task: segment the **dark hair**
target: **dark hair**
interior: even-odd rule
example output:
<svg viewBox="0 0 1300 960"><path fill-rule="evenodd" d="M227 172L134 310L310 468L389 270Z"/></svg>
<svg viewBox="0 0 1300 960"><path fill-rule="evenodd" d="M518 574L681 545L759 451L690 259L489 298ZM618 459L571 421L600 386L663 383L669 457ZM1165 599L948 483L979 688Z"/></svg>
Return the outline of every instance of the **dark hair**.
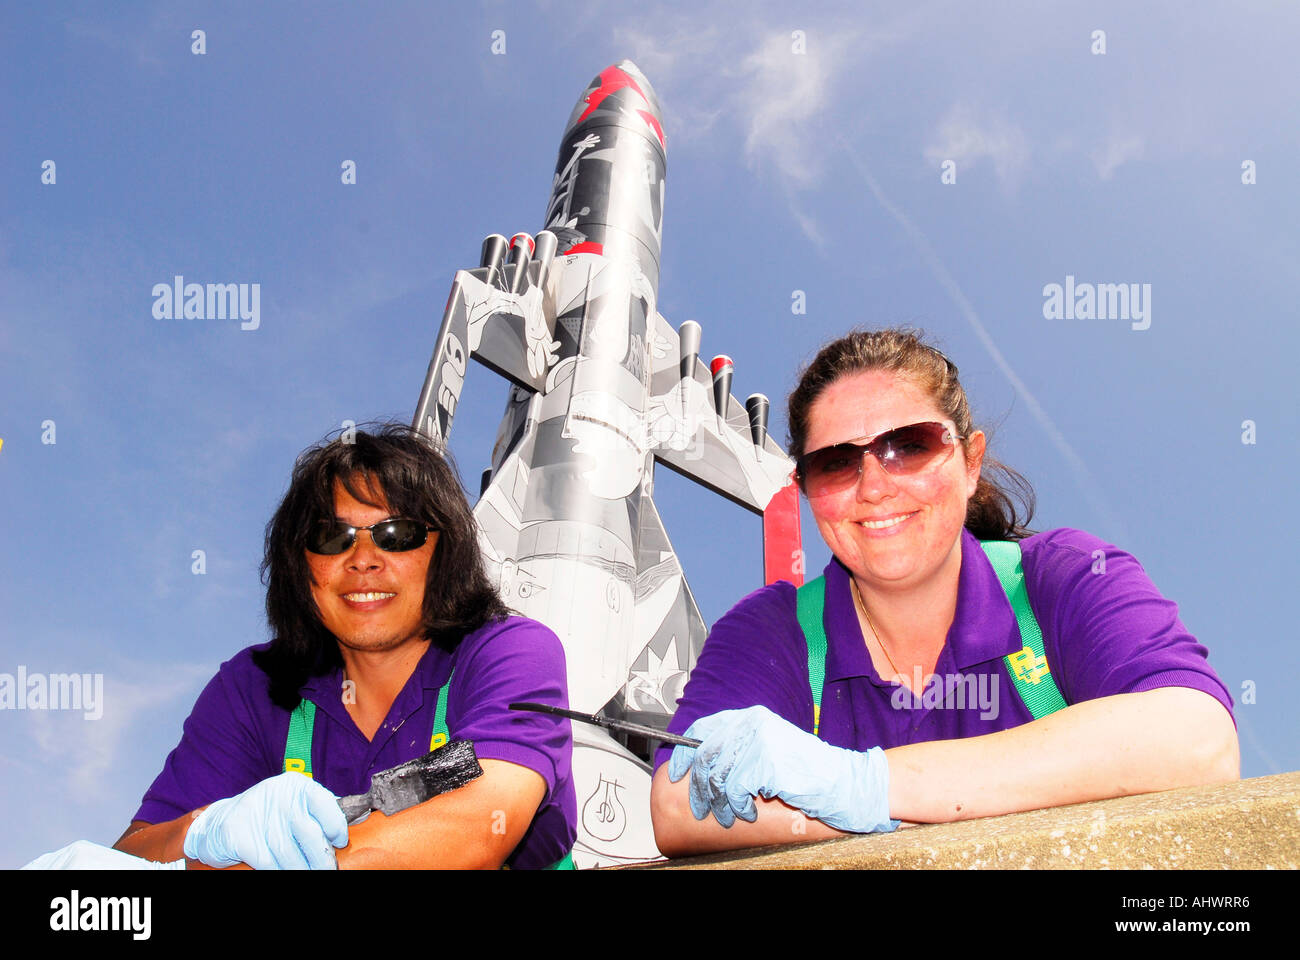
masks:
<svg viewBox="0 0 1300 960"><path fill-rule="evenodd" d="M956 425L959 436L967 439L975 430L967 397L960 383L956 365L935 348L921 341L922 333L904 329L888 329L875 331L855 330L823 347L814 359L801 372L798 385L788 398L789 452L796 459L805 452L811 406L828 386L843 376L877 370L893 372L914 380L933 400L937 407ZM989 456L986 451L977 488L968 502L965 527L981 540L1020 540L1035 533L1027 527L1036 505L1032 486L1022 475ZM1006 481L1005 485L988 478L987 473L1001 474ZM1015 499L1021 501L1023 518L1017 515Z"/></svg>
<svg viewBox="0 0 1300 960"><path fill-rule="evenodd" d="M306 535L317 521L334 517L336 479L356 499L371 506L375 494L384 496L393 514L423 521L441 532L428 570L423 603L423 630L432 643L450 651L470 632L490 621L505 619L509 614L486 573L478 544L477 527L453 464L414 429L398 423L364 424L375 433L354 429L320 442L300 455L294 467L289 488L266 529L261 575L267 588L266 607L272 641L267 649L254 654L255 663L270 676L272 702L290 709L299 702L299 688L311 676L323 674L342 665L336 637L324 627L311 592L311 574L305 554Z"/></svg>

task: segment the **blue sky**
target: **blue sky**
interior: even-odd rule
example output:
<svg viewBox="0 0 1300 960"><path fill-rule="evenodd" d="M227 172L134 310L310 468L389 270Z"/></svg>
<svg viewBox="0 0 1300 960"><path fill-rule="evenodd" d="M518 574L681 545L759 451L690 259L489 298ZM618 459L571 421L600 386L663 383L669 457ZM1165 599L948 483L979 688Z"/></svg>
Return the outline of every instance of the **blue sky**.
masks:
<svg viewBox="0 0 1300 960"><path fill-rule="evenodd" d="M826 4L795 14L783 3L607 3L270 3L8 4L0 15L0 173L0 489L7 554L0 583L0 671L103 673L105 715L0 710L0 867L78 839L115 840L176 740L194 698L221 661L266 636L257 571L262 533L299 451L346 420L411 417L454 270L475 264L483 235L539 229L564 121L590 77L629 56L654 83L666 117L668 176L659 308L672 324L701 323L704 354L734 357L736 397L762 390L773 398L772 433L785 439L784 396L818 345L856 325L916 324L955 361L995 455L1030 478L1039 497L1035 528L1081 527L1133 553L1179 611L1236 698L1245 777L1299 769L1296 633L1284 599L1295 591L1297 445L1295 263L1299 263L1297 9L1271 3L1183 4ZM759 520L661 469L655 496L707 622L761 581ZM260 327L242 331L237 320L156 320L151 289L179 274L194 282L260 283ZM1071 276L1082 282L1151 284L1149 329L1118 319L1045 319L1043 288ZM505 383L475 366L458 409L451 447L474 489L505 403ZM805 513L805 546L816 569L829 557ZM339 182L343 161L356 161L357 184ZM193 29L206 31L206 54L191 53ZM791 313L793 291L805 292L807 314ZM192 574L192 551L204 550L206 574ZM493 30L505 31L505 54L491 53Z"/></svg>

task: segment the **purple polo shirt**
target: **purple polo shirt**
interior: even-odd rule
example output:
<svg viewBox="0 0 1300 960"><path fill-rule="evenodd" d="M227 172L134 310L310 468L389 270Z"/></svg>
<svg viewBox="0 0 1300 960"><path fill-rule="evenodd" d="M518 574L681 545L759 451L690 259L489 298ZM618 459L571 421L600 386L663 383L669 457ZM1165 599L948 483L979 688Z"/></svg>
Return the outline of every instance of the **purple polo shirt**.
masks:
<svg viewBox="0 0 1300 960"><path fill-rule="evenodd" d="M568 707L564 651L558 637L544 624L521 617L512 617L469 633L451 655L431 643L372 740L366 740L342 702L342 669L309 680L299 692L316 704L311 756L313 777L338 796L367 792L372 774L428 753L439 691L455 668L445 715L451 737L473 740L478 758L513 762L535 771L546 781L546 793L531 826L508 861L512 868L543 868L559 860L572 848L576 835L576 796L571 774L572 738L570 720L507 708L512 701L532 701ZM182 740L169 756L133 819L154 823L168 821L221 798L230 797L282 771L290 711L271 704L268 676L254 664L251 653L264 645L244 649L220 667L199 698L184 725Z"/></svg>
<svg viewBox="0 0 1300 960"><path fill-rule="evenodd" d="M872 664L854 607L848 571L834 558L825 569L827 650L819 736L830 744L859 750L989 734L1033 720L1015 688L1003 659L1023 646L1010 603L977 538L962 529L962 558L955 615L930 683L915 697L903 685L883 681ZM1165 687L1191 687L1215 697L1232 714L1232 697L1207 662L1207 652L1179 621L1176 604L1162 597L1135 557L1083 531L1060 527L1020 541L1027 594L1044 638L1044 651L1051 673L1067 703ZM681 734L698 718L723 710L762 705L805 730L812 731L813 711L805 639L797 620L795 587L784 580L761 588L740 601L714 625L667 730ZM656 751L656 768L672 754L667 744Z"/></svg>

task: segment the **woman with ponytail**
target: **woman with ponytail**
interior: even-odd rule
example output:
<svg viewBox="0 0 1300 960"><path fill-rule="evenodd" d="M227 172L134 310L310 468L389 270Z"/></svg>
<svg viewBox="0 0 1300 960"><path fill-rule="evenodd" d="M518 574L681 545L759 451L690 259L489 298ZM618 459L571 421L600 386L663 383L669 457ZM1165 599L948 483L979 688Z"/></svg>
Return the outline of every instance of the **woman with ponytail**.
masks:
<svg viewBox="0 0 1300 960"><path fill-rule="evenodd" d="M833 557L823 576L797 590L787 582L771 584L746 597L714 626L668 730L702 740L699 748L665 747L658 754L651 803L658 846L670 856L895 828L900 821L941 822L1236 779L1240 763L1231 696L1207 662L1207 654L1131 555L1079 529L1029 530L1034 491L1019 474L990 458L952 361L908 330L856 331L822 348L789 398L790 449L798 482Z"/></svg>

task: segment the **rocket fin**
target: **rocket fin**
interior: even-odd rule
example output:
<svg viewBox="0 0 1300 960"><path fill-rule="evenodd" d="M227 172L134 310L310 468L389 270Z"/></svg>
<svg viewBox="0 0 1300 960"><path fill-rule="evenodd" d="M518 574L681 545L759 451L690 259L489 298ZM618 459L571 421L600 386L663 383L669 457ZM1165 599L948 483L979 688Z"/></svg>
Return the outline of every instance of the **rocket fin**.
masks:
<svg viewBox="0 0 1300 960"><path fill-rule="evenodd" d="M635 592L636 628L629 655L630 670L623 696L623 711L628 719L664 728L674 712L689 672L693 668L707 636L707 629L654 503L648 495L641 502L639 541Z"/></svg>
<svg viewBox="0 0 1300 960"><path fill-rule="evenodd" d="M790 483L795 464L768 435L759 449L754 443L745 406L729 394L725 418L717 416L712 397L712 378L706 364L696 358L689 376L684 376L678 360L678 335L661 315L656 314L652 355L651 395L648 406L648 434L657 461L756 513L763 514L775 495Z"/></svg>
<svg viewBox="0 0 1300 960"><path fill-rule="evenodd" d="M518 294L488 283L488 269L457 270L412 424L437 446L446 445L470 356L522 388L540 392L545 383L546 374L555 361L558 345L554 340L554 308L546 303L545 290L531 282L541 265L532 263L528 282ZM507 273L519 268L514 264L506 268Z"/></svg>

